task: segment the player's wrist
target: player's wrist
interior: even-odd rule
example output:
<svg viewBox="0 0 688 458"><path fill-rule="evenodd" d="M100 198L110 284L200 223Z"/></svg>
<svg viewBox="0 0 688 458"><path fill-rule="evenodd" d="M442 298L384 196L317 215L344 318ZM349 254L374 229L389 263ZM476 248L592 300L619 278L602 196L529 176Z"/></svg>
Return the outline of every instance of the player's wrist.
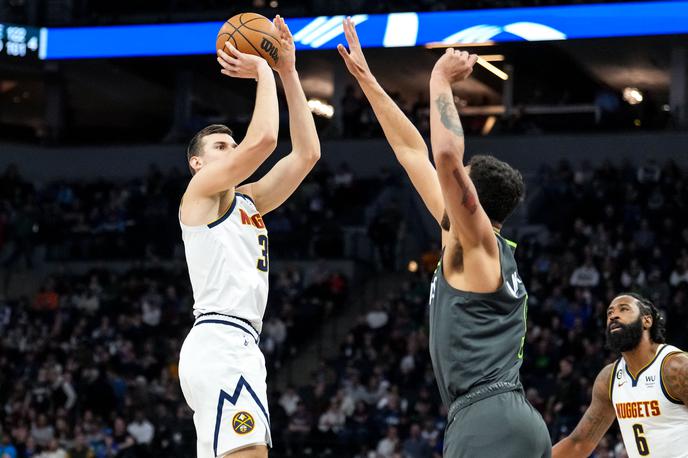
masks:
<svg viewBox="0 0 688 458"><path fill-rule="evenodd" d="M431 72L430 83L432 85L446 85L450 84L450 79L447 75L440 71L434 70Z"/></svg>
<svg viewBox="0 0 688 458"><path fill-rule="evenodd" d="M258 80L268 75L272 75L272 70L266 60L261 59L257 64L256 69L256 77Z"/></svg>
<svg viewBox="0 0 688 458"><path fill-rule="evenodd" d="M281 78L290 77L298 77L298 73L294 65L290 67L286 68L281 68L276 70L279 75Z"/></svg>
<svg viewBox="0 0 688 458"><path fill-rule="evenodd" d="M374 75L370 72L364 72L356 77L356 78L359 83L359 84L364 85L373 86L377 84L377 81Z"/></svg>

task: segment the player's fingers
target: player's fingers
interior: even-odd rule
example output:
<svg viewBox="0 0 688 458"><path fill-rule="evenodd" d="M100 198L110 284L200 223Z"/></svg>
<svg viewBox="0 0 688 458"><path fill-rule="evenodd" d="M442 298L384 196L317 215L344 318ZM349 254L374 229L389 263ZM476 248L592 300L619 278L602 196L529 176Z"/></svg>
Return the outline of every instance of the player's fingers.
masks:
<svg viewBox="0 0 688 458"><path fill-rule="evenodd" d="M293 39L292 38L292 34L287 24L284 20L282 20L283 28L283 34L287 36L285 37L289 40Z"/></svg>
<svg viewBox="0 0 688 458"><path fill-rule="evenodd" d="M348 61L350 58L350 56L344 45L340 44L338 44L337 49L339 53L345 61Z"/></svg>
<svg viewBox="0 0 688 458"><path fill-rule="evenodd" d="M445 54L450 55L452 55L454 53L454 49L452 48L448 48L445 50Z"/></svg>
<svg viewBox="0 0 688 458"><path fill-rule="evenodd" d="M351 26L352 34L357 45L360 43L359 38L357 34L355 21L352 20L354 19L349 18L349 19Z"/></svg>
<svg viewBox="0 0 688 458"><path fill-rule="evenodd" d="M227 60L231 57L222 49L219 49L217 53L219 58L226 60ZM225 43L225 47L226 49L229 45L229 43Z"/></svg>
<svg viewBox="0 0 688 458"><path fill-rule="evenodd" d="M349 16L345 20L345 32L347 39L350 48L354 48L358 46L358 42L356 36L353 22Z"/></svg>
<svg viewBox="0 0 688 458"><path fill-rule="evenodd" d="M224 68L229 68L229 63L223 59L219 57L218 56L217 60L220 65Z"/></svg>
<svg viewBox="0 0 688 458"><path fill-rule="evenodd" d="M353 37L351 33L351 30L350 25L348 21L348 18L345 18L342 23L344 33L346 40L350 48L353 41Z"/></svg>
<svg viewBox="0 0 688 458"><path fill-rule="evenodd" d="M476 63L478 59L478 55L476 54L471 54L469 57L469 58L468 62L471 67Z"/></svg>
<svg viewBox="0 0 688 458"><path fill-rule="evenodd" d="M226 41L225 46L227 50L226 54L227 54L233 57L237 58L241 57L242 53L235 48L231 43L227 42Z"/></svg>

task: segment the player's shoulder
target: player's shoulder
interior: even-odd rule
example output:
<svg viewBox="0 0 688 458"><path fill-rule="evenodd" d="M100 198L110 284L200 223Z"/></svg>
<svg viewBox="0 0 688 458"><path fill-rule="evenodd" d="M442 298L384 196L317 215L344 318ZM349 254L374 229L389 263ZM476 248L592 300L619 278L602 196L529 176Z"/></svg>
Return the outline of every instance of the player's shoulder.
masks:
<svg viewBox="0 0 688 458"><path fill-rule="evenodd" d="M677 349L670 352L664 357L662 364L662 368L663 372L667 373L677 371L684 371L688 372L688 353Z"/></svg>
<svg viewBox="0 0 688 458"><path fill-rule="evenodd" d="M593 387L593 395L610 399L611 399L612 385L614 374L620 360L618 359L612 363L608 364L601 369L596 378Z"/></svg>
<svg viewBox="0 0 688 458"><path fill-rule="evenodd" d="M677 349L667 354L662 362L661 371L662 388L667 396L672 402L680 404L685 403L688 398L688 354Z"/></svg>

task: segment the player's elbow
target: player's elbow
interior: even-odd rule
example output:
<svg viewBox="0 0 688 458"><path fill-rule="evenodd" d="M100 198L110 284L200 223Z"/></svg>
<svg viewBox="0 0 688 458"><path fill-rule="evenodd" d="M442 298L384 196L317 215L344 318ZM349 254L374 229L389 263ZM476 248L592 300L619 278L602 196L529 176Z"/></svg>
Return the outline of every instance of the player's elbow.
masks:
<svg viewBox="0 0 688 458"><path fill-rule="evenodd" d="M459 162L459 159L454 151L450 148L437 148L433 150L433 156L436 166L438 170L447 169L454 169Z"/></svg>
<svg viewBox="0 0 688 458"><path fill-rule="evenodd" d="M318 145L316 146L308 149L304 152L304 156L307 162L312 166L316 164L320 158L321 157L321 153L320 146Z"/></svg>
<svg viewBox="0 0 688 458"><path fill-rule="evenodd" d="M260 136L256 141L256 148L261 149L259 150L267 151L271 152L275 150L278 141L277 137L277 133L269 132L263 132Z"/></svg>

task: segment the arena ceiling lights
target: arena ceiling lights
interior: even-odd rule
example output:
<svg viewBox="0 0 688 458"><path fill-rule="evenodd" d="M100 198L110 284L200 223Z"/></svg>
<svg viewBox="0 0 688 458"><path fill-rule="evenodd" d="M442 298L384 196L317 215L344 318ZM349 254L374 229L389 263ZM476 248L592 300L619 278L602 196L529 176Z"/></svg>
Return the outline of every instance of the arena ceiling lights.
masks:
<svg viewBox="0 0 688 458"><path fill-rule="evenodd" d="M522 41L543 41L657 35L688 34L688 0L671 1L603 4L417 13L400 13L353 16L361 42L364 47L442 46ZM215 50L215 38L221 22L41 29L40 59L68 59L213 54ZM322 16L313 18L292 18L288 20L299 50L315 50L334 49L338 43L345 42L341 23L344 16Z"/></svg>

